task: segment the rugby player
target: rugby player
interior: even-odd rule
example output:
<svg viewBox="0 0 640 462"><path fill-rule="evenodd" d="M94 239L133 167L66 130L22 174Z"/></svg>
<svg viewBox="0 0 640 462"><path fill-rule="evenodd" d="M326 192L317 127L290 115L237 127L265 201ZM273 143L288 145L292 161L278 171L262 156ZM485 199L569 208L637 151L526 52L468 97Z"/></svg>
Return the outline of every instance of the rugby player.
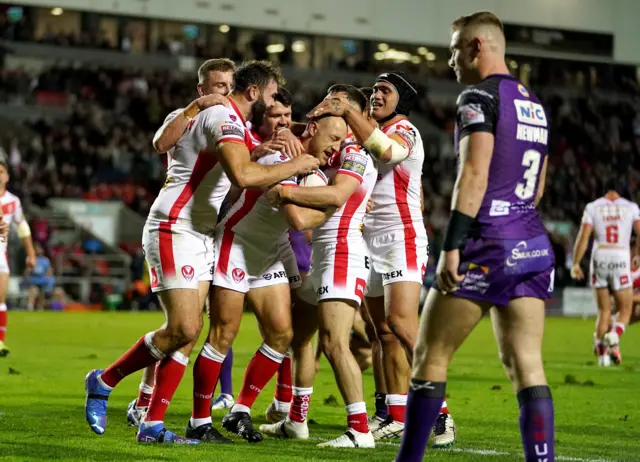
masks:
<svg viewBox="0 0 640 462"><path fill-rule="evenodd" d="M6 357L10 352L9 348L5 345L5 341L8 322L8 314L6 302L6 297L10 273L7 255L7 237L10 226L15 225L19 236L26 250L26 270L34 269L36 262L36 255L32 240L30 227L24 216L20 199L6 189L10 178L8 164L4 158L0 158L0 202L2 219L0 223L0 325L0 357Z"/></svg>
<svg viewBox="0 0 640 462"><path fill-rule="evenodd" d="M232 60L222 58L206 60L199 68L197 74L198 78L197 91L199 96L186 107L172 111L166 118L163 124L156 132L153 141L154 149L161 154L168 152L171 158L176 144L184 133L189 123L189 118L193 118L200 111L217 104L229 104L225 97L231 90L233 82L233 74L236 68ZM129 404L127 411L127 420L130 425L137 427L143 420L150 402L155 382L155 364L144 369L138 397Z"/></svg>
<svg viewBox="0 0 640 462"><path fill-rule="evenodd" d="M373 206L364 221L364 235L371 256L372 268L367 289L366 305L382 350L382 359L389 417L384 421L374 417L370 419L374 439L396 438L403 433L406 401L409 386L410 362L417 334L419 300L427 261L427 236L421 209L421 180L424 152L420 134L406 117L418 96L415 86L402 73L382 73L376 80L371 99L371 115L379 127L372 127L364 117L337 99L325 101L309 114L330 114L344 117L356 137L378 162L378 180L372 194ZM455 426L443 402L443 412L437 426L437 446L451 445L455 440Z"/></svg>
<svg viewBox="0 0 640 462"><path fill-rule="evenodd" d="M287 204L283 206L283 213L268 202L263 189L245 190L216 228L216 243L219 254L214 274L211 311L211 325L208 338L195 365L200 380L194 393L194 410L190 424L195 435L201 425L210 425L210 407L211 395L219 376L221 364L239 329L245 297L248 291L265 340L247 367L244 382L235 404L223 420L223 428L250 442L262 441L262 434L254 429L251 421L250 410L260 392L277 371L291 342L291 306L288 279L279 255L280 239L290 226L298 230L307 228L325 217L325 212ZM301 140L306 152L315 157L320 165L324 165L346 136L346 123L341 119L332 116L310 121ZM258 159L261 165L285 165L298 159L289 160L286 155L277 152ZM286 186L298 186L294 178L281 181ZM270 280L264 274L272 275Z"/></svg>
<svg viewBox="0 0 640 462"><path fill-rule="evenodd" d="M510 75L505 60L505 39L501 21L492 13L480 12L456 19L452 26L450 63L460 83L467 85L458 98L455 145L459 158L459 168L452 201L452 210L436 272L436 282L428 294L422 316L414 357L404 434L396 461L422 461L431 429L438 417L445 394L448 367L453 355L486 312L490 311L500 356L517 396L520 408L520 428L526 461L554 461L554 414L551 393L545 378L541 351L544 326L545 302L553 290L554 264L552 247L543 224L535 208L543 194L546 173L548 124L545 112L538 99Z"/></svg>
<svg viewBox="0 0 640 462"><path fill-rule="evenodd" d="M580 265L592 233L594 237L590 264L591 282L598 307L598 313L595 336L598 365L606 367L610 366L612 360L617 366L622 362L619 347L619 341L631 319L633 304L633 283L631 275L630 243L632 230L635 230L636 236L640 236L640 209L638 205L620 196L613 183L606 184L607 191L604 196L588 204L585 209L580 230L576 238L573 254L573 264L571 270L571 278L578 280L585 279ZM611 328L611 299L612 295L618 312L615 323ZM635 256L640 252L640 239L636 239Z"/></svg>
<svg viewBox="0 0 640 462"><path fill-rule="evenodd" d="M160 360L156 370L156 383L148 412L138 431L137 440L142 443L198 443L196 439L182 438L164 428L163 420L168 405L186 369L190 345L196 339L202 324L202 309L210 281L214 259L214 240L212 234L222 202L231 184L243 188L261 188L317 168L319 161L311 156L301 156L289 162L271 166L260 165L250 160L249 139L245 119L260 106L270 105L283 79L278 69L266 61L250 61L239 67L234 74L234 88L229 97L230 108L220 105L208 108L192 118L190 114L183 114L191 119L172 156L165 186L152 207L143 234L143 246L149 267L153 290L157 292L168 321L159 329L144 336L125 354L105 370L92 370L86 377L87 399L85 409L86 419L94 433L103 434L106 429L106 405L110 393L123 378ZM213 349L209 351L215 362L225 357Z"/></svg>
<svg viewBox="0 0 640 462"><path fill-rule="evenodd" d="M311 271L297 295L307 304L317 306L320 342L324 353L331 364L346 407L348 428L344 435L318 446L322 447L369 448L376 446L369 430L360 368L350 349L350 336L356 312L362 301L369 271L369 259L361 228L368 200L377 178L377 171L372 158L350 134L339 152L330 159L324 172L331 182L328 186L305 188L273 188L274 199L314 208L330 208L330 217L313 231ZM314 375L313 351L311 339L317 327L313 309L306 308L304 314L300 313L300 306L295 306L294 317L306 318L294 328L293 349L296 367L293 405L286 419L279 423L260 426L265 433L276 436L289 436L303 439L308 438L308 429L306 420ZM367 106L366 98L357 88L347 85L335 85L329 89L328 98L341 98L363 117Z"/></svg>

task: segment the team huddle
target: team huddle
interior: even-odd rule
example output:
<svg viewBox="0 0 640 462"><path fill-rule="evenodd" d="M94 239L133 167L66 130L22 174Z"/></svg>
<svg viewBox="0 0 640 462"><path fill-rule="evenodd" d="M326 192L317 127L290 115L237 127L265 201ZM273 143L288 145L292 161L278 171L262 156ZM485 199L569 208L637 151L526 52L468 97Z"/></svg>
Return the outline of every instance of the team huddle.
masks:
<svg viewBox="0 0 640 462"><path fill-rule="evenodd" d="M428 254L427 235L422 215L422 174L424 151L420 134L407 117L419 97L415 85L401 72L380 73L369 90L341 83L328 89L327 96L308 115L308 124L291 123L291 102L279 70L267 61L249 61L237 68L227 59L207 60L199 70L198 99L169 115L154 139L154 148L169 155L167 180L151 209L142 236L152 287L166 313L165 325L141 337L133 347L106 369L92 370L86 377L86 419L95 434L106 432L108 396L124 377L144 369L139 398L130 404L130 421L138 425L138 443L231 443L212 425L212 396L229 360L246 303L256 315L264 339L247 367L238 399L223 397L222 407L230 406L221 427L255 444L267 436L308 439L307 419L316 367L312 340L317 332L320 347L331 365L346 408L347 431L320 447L373 448L378 440L403 438L396 461L421 461L432 429L436 448L455 443L455 426L444 401L447 369L454 353L484 314L490 311L501 356L520 403L520 425L526 460L554 460L553 404L543 371L541 349L545 300L553 289L553 256L547 234L535 209L543 193L546 173L548 121L539 100L507 72L503 27L496 15L482 12L457 19L452 26L451 63L460 83L468 85L459 97L455 141L459 162L451 216L433 288L427 297L422 318L417 315ZM203 307L207 307L209 330L193 367L193 407L184 438L164 427L164 416L203 328ZM350 347L351 332L359 315L364 319L371 342L376 388L376 413L368 416L360 367ZM266 412L269 423L254 429L251 418L253 404L266 384L277 374L279 384L273 403Z"/></svg>

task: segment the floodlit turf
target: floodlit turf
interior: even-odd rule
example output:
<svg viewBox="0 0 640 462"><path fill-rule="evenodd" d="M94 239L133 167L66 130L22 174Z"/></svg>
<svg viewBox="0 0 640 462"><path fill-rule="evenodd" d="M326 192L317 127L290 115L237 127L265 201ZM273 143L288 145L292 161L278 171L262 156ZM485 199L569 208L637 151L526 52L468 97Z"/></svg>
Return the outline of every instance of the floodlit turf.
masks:
<svg viewBox="0 0 640 462"><path fill-rule="evenodd" d="M344 430L345 414L330 368L325 360L315 384L310 415L318 424L309 427L313 441L295 442L268 439L254 446L238 439L234 446L164 447L139 446L135 441L135 430L125 424L126 405L137 394L138 374L124 380L110 398L107 433L99 437L91 432L84 420L84 376L92 368L107 366L143 334L163 322L161 314L113 313L18 313L10 312L7 343L12 349L11 356L0 360L0 459L23 460L67 459L72 460L193 460L226 461L363 460L393 460L397 447L391 443L380 445L374 450L328 450L314 447L319 441L337 436ZM591 350L593 321L575 319L549 319L544 350L548 376L556 403L556 431L558 460L580 460L625 461L640 460L640 404L638 400L640 377L640 332L632 327L623 340L623 367L604 370L595 367ZM483 321L453 361L448 386L448 404L458 426L458 442L452 451L428 451L425 460L486 461L522 461L518 423L518 406L498 361L489 322ZM235 348L234 385L236 394L246 365L261 341L254 319L249 314L244 320ZM182 433L189 416L192 379L190 367L169 409L167 427ZM263 423L262 414L270 401L275 386L273 381L263 392L254 408L254 423ZM367 403L372 409L373 381L370 369L364 374ZM216 414L213 422L219 426L222 414Z"/></svg>

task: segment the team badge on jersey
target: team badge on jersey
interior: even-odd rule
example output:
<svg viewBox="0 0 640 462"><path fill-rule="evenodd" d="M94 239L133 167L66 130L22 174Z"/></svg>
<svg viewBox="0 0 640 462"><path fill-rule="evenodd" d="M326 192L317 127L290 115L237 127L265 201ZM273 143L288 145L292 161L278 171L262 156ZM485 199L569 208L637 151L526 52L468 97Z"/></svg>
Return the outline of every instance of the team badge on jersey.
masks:
<svg viewBox="0 0 640 462"><path fill-rule="evenodd" d="M237 283L241 282L244 278L245 277L245 273L242 269L238 268L234 268L232 271L232 276L235 282Z"/></svg>
<svg viewBox="0 0 640 462"><path fill-rule="evenodd" d="M460 114L461 128L463 128L469 125L485 122L485 116L480 105L479 104L469 103L471 104L461 105L458 110Z"/></svg>
<svg viewBox="0 0 640 462"><path fill-rule="evenodd" d="M529 92L528 91L522 84L518 84L518 91L525 97L529 98L530 96Z"/></svg>
<svg viewBox="0 0 640 462"><path fill-rule="evenodd" d="M188 281L190 281L193 279L195 272L193 267L189 265L183 265L181 269L182 276Z"/></svg>
<svg viewBox="0 0 640 462"><path fill-rule="evenodd" d="M366 164L364 160L363 156L360 156L347 154L343 162L341 169L354 172L361 176L364 176L366 169Z"/></svg>

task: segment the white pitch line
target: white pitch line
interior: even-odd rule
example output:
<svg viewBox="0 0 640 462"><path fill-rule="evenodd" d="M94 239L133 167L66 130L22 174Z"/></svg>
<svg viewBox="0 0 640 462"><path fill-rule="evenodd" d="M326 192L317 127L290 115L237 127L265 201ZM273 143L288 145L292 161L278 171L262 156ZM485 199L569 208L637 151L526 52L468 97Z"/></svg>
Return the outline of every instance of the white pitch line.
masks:
<svg viewBox="0 0 640 462"><path fill-rule="evenodd" d="M517 458L521 458L523 454L517 454L491 449L469 448L447 448L436 450L442 452L447 452L464 453L489 456L511 456ZM573 457L558 455L554 459L558 461L577 462L623 462L615 459L594 459ZM386 442L376 442L376 446L398 447L400 443ZM330 441L327 438L315 437L310 437L309 440L323 441L321 442Z"/></svg>

